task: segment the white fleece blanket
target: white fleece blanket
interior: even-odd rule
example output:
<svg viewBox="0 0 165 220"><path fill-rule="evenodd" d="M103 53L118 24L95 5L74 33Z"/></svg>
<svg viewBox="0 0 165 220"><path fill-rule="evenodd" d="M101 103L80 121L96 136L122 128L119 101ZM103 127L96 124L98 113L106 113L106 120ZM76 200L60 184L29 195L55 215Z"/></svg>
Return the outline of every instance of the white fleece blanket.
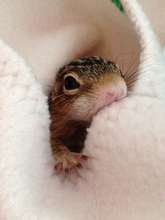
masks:
<svg viewBox="0 0 165 220"><path fill-rule="evenodd" d="M165 112L165 63L161 47L147 19L136 0L122 0L124 6L137 33L141 48L140 63L138 70L139 78L132 93L125 99L106 108L95 117L87 138L85 151L95 158L88 162L88 168L81 171L81 178L70 181L62 181L54 174L53 169L54 162L52 158L49 142L49 117L46 98L39 83L22 59L11 49L1 41L0 46L0 220L112 220L165 220L165 150L164 146L165 140L165 122L164 118Z"/></svg>

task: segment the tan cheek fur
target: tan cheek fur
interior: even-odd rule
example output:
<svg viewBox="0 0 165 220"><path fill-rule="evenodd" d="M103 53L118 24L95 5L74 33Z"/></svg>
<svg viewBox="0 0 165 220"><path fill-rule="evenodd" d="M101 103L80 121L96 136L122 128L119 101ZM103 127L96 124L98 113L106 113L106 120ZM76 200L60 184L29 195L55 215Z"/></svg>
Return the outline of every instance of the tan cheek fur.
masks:
<svg viewBox="0 0 165 220"><path fill-rule="evenodd" d="M91 112L91 107L94 103L94 97L90 97L87 95L82 95L84 96L80 96L73 104L72 109L70 109L69 116L74 119L77 120L82 120L86 121L90 120L90 115L91 117L90 110Z"/></svg>

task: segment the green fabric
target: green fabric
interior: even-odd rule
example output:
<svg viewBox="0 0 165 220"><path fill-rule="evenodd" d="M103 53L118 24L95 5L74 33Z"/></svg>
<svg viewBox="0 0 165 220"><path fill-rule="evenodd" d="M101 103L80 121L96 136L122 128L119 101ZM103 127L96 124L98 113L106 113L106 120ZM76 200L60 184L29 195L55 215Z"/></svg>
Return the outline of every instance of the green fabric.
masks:
<svg viewBox="0 0 165 220"><path fill-rule="evenodd" d="M120 1L121 0L112 0L112 1L120 10L121 11L122 11L123 13L124 9Z"/></svg>

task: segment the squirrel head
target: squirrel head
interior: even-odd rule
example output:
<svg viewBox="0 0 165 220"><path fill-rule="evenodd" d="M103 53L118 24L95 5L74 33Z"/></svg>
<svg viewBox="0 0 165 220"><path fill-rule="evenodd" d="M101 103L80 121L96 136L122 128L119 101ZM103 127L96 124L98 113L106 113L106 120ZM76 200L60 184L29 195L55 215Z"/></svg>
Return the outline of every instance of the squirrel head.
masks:
<svg viewBox="0 0 165 220"><path fill-rule="evenodd" d="M57 114L61 113L63 116L67 117L71 120L81 120L88 121L101 109L106 106L111 104L116 101L126 96L127 92L127 87L123 77L121 71L118 66L114 63L108 60L103 59L99 57L86 57L74 61L65 66L61 68L56 77L55 83L53 88L51 92L50 101L50 105L52 110L54 110Z"/></svg>

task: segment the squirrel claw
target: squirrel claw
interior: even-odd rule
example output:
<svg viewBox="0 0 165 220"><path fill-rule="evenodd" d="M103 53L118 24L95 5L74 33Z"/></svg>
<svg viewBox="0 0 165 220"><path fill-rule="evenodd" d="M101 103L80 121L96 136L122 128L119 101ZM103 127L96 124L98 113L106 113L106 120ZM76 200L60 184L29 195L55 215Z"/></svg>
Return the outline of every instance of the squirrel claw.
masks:
<svg viewBox="0 0 165 220"><path fill-rule="evenodd" d="M69 152L65 152L64 154L57 158L57 162L55 166L55 169L58 174L63 173L67 174L72 172L78 169L79 168L83 168L83 165L86 160L88 160L88 156L84 155L80 153L76 153L68 151Z"/></svg>

